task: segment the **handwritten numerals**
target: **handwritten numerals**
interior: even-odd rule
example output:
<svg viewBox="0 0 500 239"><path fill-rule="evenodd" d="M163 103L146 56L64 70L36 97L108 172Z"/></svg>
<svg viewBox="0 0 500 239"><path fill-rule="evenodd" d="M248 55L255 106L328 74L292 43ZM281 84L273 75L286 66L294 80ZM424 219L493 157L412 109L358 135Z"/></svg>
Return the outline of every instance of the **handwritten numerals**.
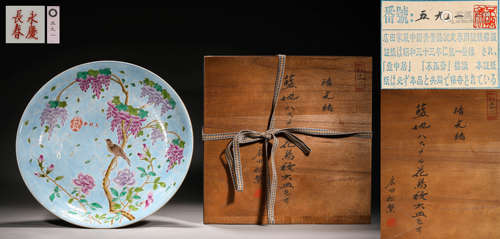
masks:
<svg viewBox="0 0 500 239"><path fill-rule="evenodd" d="M293 180L293 173L297 164L293 163L296 157L293 149L297 147L287 140L279 147L285 151L285 153L281 159L281 163L279 167L281 174L280 179L281 177L281 183L279 187L283 194L283 202L289 203L292 192L295 187Z"/></svg>
<svg viewBox="0 0 500 239"><path fill-rule="evenodd" d="M286 125L290 125L292 124L296 109L294 102L301 98L300 97L300 96L295 93L295 88L296 90L297 86L295 82L295 74L291 73L284 76L283 87L282 86L283 92L283 96L279 99L287 104L285 106L285 110L287 117Z"/></svg>

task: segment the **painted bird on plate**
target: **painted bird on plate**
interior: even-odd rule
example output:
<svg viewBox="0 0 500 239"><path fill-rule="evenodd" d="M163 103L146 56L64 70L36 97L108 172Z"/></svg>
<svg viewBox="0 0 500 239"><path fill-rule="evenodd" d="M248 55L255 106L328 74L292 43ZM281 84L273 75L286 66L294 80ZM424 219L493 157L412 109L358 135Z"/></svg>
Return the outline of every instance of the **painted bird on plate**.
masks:
<svg viewBox="0 0 500 239"><path fill-rule="evenodd" d="M130 161L129 159L123 150L119 145L113 143L110 139L106 139L106 142L109 153L110 152L116 157L122 157L127 163L130 167Z"/></svg>

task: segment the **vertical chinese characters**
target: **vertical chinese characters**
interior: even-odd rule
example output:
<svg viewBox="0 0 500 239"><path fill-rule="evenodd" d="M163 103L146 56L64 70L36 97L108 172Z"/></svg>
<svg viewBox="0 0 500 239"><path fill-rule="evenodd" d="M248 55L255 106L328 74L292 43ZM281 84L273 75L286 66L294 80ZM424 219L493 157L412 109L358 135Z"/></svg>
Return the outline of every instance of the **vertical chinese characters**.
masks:
<svg viewBox="0 0 500 239"><path fill-rule="evenodd" d="M421 103L416 106L415 116L413 117L414 125L411 129L416 132L417 150L417 167L414 174L412 176L416 181L415 189L415 193L412 198L414 202L413 207L416 213L411 217L415 220L416 226L415 228L416 232L421 233L423 228L424 222L427 218L427 216L425 213L425 203L429 197L428 186L426 179L428 177L428 173L425 170L425 165L424 154L427 143L429 139L426 134L431 126L427 112L427 103Z"/></svg>
<svg viewBox="0 0 500 239"><path fill-rule="evenodd" d="M464 130L467 126L466 127L466 123L463 119L464 111L463 105L459 105L461 106L456 106L454 109L453 114L457 116L457 120L454 124L454 128L458 129L455 135L454 138L455 141L465 141L466 138L464 134Z"/></svg>
<svg viewBox="0 0 500 239"><path fill-rule="evenodd" d="M331 90L332 84L333 86L331 77L326 78L328 79L322 79L321 82L321 86L325 89L323 94L322 95L322 99L326 101L323 105L322 107L322 111L325 112L333 112L334 110L333 106L331 102L334 98L333 93Z"/></svg>
<svg viewBox="0 0 500 239"><path fill-rule="evenodd" d="M280 186L284 196L283 201L288 204L291 194L294 188L293 181L293 177L292 173L294 172L296 164L294 163L295 155L293 149L297 147L287 140L287 141L279 147L285 150L285 155L281 158L282 162L280 169L282 173L281 176L282 182Z"/></svg>
<svg viewBox="0 0 500 239"><path fill-rule="evenodd" d="M37 19L36 21L37 14L32 10L29 17L28 18L29 27L26 36L27 39L34 39L38 40L37 34L38 32L37 28L35 23L38 23Z"/></svg>
<svg viewBox="0 0 500 239"><path fill-rule="evenodd" d="M12 33L12 36L17 39L21 38L19 37L24 35L21 30L21 24L24 23L22 19L23 15L22 16L22 11L23 10L19 9L16 11L16 15L13 17L12 17L14 24L14 29Z"/></svg>
<svg viewBox="0 0 500 239"><path fill-rule="evenodd" d="M396 186L395 188L396 182L395 177L393 176L391 176L391 178L388 183L384 186L384 190L388 193L388 195L385 199L386 203L386 213L389 214L394 214L396 209L395 204L395 197L394 195L396 191Z"/></svg>

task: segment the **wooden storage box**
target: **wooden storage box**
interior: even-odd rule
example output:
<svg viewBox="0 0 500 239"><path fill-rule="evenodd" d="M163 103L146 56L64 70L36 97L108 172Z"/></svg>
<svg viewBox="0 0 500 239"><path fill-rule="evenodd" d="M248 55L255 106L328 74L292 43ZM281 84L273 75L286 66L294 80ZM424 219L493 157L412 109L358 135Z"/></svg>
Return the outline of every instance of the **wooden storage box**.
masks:
<svg viewBox="0 0 500 239"><path fill-rule="evenodd" d="M282 137L279 138L279 145L275 157L278 168L278 188L275 212L276 224L305 223L370 223L371 175L371 139L351 137L341 138L326 138L297 135L313 150L308 157ZM372 123L372 62L370 57L339 57L287 56L285 76L279 97L276 114L275 128L304 127L330 129L343 132L360 131L371 131ZM244 129L265 131L270 115L278 63L278 56L209 56L205 58L204 113L204 133L237 132ZM229 140L204 141L204 223L247 224L268 223L265 208L265 185L266 179L263 170L262 143L249 144L241 147L241 156L245 188L243 192L235 192L224 156L224 151Z"/></svg>
<svg viewBox="0 0 500 239"><path fill-rule="evenodd" d="M499 222L500 218L500 124L498 111L498 95L500 91L478 90L386 90L382 92L381 107L381 234L383 238L500 238Z"/></svg>

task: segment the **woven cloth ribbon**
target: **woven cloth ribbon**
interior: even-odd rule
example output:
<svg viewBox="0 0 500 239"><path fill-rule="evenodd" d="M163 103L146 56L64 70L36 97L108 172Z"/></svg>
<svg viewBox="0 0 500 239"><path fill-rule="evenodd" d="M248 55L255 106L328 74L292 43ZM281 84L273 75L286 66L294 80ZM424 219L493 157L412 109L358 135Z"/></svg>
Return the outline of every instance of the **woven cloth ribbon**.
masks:
<svg viewBox="0 0 500 239"><path fill-rule="evenodd" d="M240 145L254 143L260 141L264 141L264 152L269 152L268 148L268 142L273 141L269 155L264 154L271 165L271 171L267 180L266 190L267 192L266 202L267 206L268 224L275 224L274 210L276 201L277 183L277 178L276 163L274 157L275 152L279 145L278 136L282 136L295 145L307 156L312 150L301 140L294 134L300 134L312 136L329 137L356 137L371 138L371 132L337 132L332 130L308 128L288 128L278 129L274 128L274 114L278 102L278 98L285 70L285 65L286 59L285 55L279 55L279 62L278 71L275 83L274 95L270 119L268 125L268 130L264 132L260 132L251 130L242 130L238 132L224 133L206 134L202 131L202 138L204 141L211 140L222 140L231 139L225 150L225 155L235 190L240 192L244 190L244 186L240 153Z"/></svg>

